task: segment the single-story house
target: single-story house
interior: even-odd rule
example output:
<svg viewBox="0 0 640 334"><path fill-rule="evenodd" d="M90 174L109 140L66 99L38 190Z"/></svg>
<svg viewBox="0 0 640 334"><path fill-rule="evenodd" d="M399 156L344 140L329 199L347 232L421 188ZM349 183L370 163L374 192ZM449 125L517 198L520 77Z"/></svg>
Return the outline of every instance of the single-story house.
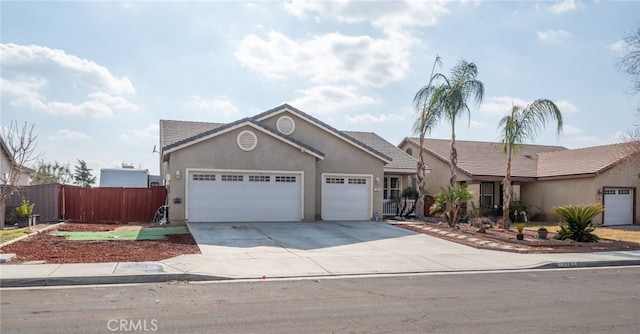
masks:
<svg viewBox="0 0 640 334"><path fill-rule="evenodd" d="M160 169L168 189L169 220L197 222L266 221L366 220L382 218L385 200L397 195L403 187L410 186L417 166L416 160L395 146L373 133L341 131L289 105L285 104L249 118L245 118L228 124L166 120L160 120Z"/></svg>
<svg viewBox="0 0 640 334"><path fill-rule="evenodd" d="M3 185L10 183L12 165L13 166L18 165L3 138L0 137L0 184ZM16 170L20 171L15 180L15 185L20 186L28 186L31 182L31 173L36 171L25 166L18 166L20 167Z"/></svg>
<svg viewBox="0 0 640 334"><path fill-rule="evenodd" d="M605 206L605 212L593 220L594 224L615 225L627 225L640 223L640 198L637 193L640 186L640 141L576 149L568 149L559 146L521 145L518 152L512 158L511 176L514 198L520 199L531 211L542 219L553 220L558 219L552 212L553 207L563 205L575 205L599 202ZM486 207L503 206L502 185L506 167L506 155L502 153L502 143L456 140L458 154L457 181L461 184L466 184L475 194L474 204ZM425 139L424 146L425 162L431 167L431 173L427 175L427 193L434 194L448 186L450 170L449 166L450 140ZM406 138L398 145L402 150L417 158L419 150L419 142L417 138Z"/></svg>

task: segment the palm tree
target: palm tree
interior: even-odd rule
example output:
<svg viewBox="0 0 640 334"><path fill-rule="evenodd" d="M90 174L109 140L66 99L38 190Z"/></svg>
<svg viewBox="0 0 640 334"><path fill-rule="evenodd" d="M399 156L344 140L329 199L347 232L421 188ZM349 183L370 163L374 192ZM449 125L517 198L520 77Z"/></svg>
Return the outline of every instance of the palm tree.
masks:
<svg viewBox="0 0 640 334"><path fill-rule="evenodd" d="M500 121L498 126L501 130L501 141L503 145L503 153L507 155L507 160L505 176L503 182L503 228L509 229L509 209L512 191L511 184L511 164L512 156L517 150L519 145L525 143L529 140L533 141L537 135L544 127L549 119L554 119L557 123L556 133L561 135L563 122L561 113L557 106L551 101L546 99L539 99L524 108L517 105L513 105L511 113L503 117Z"/></svg>
<svg viewBox="0 0 640 334"><path fill-rule="evenodd" d="M416 119L413 126L413 132L419 135L419 148L417 168L417 176L418 190L416 208L415 213L418 218L423 218L424 214L424 197L426 192L425 187L425 164L423 151L424 143L424 139L427 133L430 133L433 128L438 121L437 115L432 110L429 105L434 88L433 83L435 78L434 75L436 65L441 65L441 58L436 55L428 84L421 88L416 94L413 101L416 111Z"/></svg>
<svg viewBox="0 0 640 334"><path fill-rule="evenodd" d="M450 79L439 73L434 74L434 79L440 79L445 81L433 90L429 104L429 109L435 114L437 119L445 118L451 125L451 135L450 168L450 187L456 187L457 153L455 142L455 125L456 121L465 112L470 116L470 112L467 101L472 96L479 106L484 96L484 87L482 82L477 79L478 72L476 65L463 59L452 69Z"/></svg>

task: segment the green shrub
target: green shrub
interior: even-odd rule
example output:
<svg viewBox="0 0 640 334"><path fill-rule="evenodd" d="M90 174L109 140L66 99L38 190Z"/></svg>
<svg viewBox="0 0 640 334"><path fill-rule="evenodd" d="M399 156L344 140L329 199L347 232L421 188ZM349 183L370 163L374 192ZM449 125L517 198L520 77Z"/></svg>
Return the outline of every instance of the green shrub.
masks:
<svg viewBox="0 0 640 334"><path fill-rule="evenodd" d="M567 224L562 226L554 238L561 240L570 239L579 242L597 242L599 238L594 234L592 233L595 229L592 224L592 219L605 210L603 206L599 203L592 203L594 204L582 205L573 205L554 207L553 212L560 216Z"/></svg>
<svg viewBox="0 0 640 334"><path fill-rule="evenodd" d="M35 204L30 204L28 200L24 198L23 197L21 205L17 206L16 209L16 215L19 217L26 217L30 216L34 208Z"/></svg>
<svg viewBox="0 0 640 334"><path fill-rule="evenodd" d="M454 188L449 187L436 194L435 197L436 202L430 207L430 213L437 212L443 210L446 219L450 227L455 227L458 223L462 215L462 204L463 204L473 199L473 193L464 186L459 185Z"/></svg>

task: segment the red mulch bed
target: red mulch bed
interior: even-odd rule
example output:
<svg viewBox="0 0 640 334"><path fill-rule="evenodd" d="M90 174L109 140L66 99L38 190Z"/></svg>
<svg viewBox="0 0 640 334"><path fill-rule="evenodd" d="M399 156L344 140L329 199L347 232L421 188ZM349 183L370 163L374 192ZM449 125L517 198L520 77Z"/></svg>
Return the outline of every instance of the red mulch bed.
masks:
<svg viewBox="0 0 640 334"><path fill-rule="evenodd" d="M640 250L640 244L628 242L603 239L595 243L582 243L569 240L557 240L553 238L555 234L552 232L548 232L547 239L539 239L536 231L523 230L524 240L521 241L516 239L517 230L514 226L509 230L505 230L498 228L487 228L485 233L479 233L478 228L464 223L458 224L458 229L452 229L445 223L430 223L417 221L416 223L446 231L468 235L467 239L462 239L437 233L432 231L427 231L403 224L398 224L397 226L414 231L477 248L516 252L523 253L548 253L571 252L617 251ZM486 244L480 245L476 242L467 240L469 238L474 238L492 243L498 245L490 246ZM500 247L506 245L520 248L520 250L506 250Z"/></svg>
<svg viewBox="0 0 640 334"><path fill-rule="evenodd" d="M21 263L29 261L44 261L48 263L89 263L112 262L132 262L157 261L185 254L199 254L200 250L190 234L182 235L167 235L164 240L114 241L69 241L62 237L51 236L48 234L56 230L65 231L108 231L113 230L119 225L113 224L97 224L65 223L56 229L48 230L4 247L0 249L0 253L15 253L16 257L9 263Z"/></svg>

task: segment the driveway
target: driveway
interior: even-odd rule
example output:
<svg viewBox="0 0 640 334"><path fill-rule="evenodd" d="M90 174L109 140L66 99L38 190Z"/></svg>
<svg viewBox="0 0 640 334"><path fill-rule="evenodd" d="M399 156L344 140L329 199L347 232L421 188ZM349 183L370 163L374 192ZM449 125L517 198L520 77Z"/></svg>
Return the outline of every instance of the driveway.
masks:
<svg viewBox="0 0 640 334"><path fill-rule="evenodd" d="M427 270L438 271L447 271L460 266L471 269L482 269L500 267L500 258L491 256L495 252L477 249L414 232L382 222L340 222L270 223L188 223L189 228L201 251L202 255L186 255L164 262L175 268L191 273L213 274L231 277L278 277L316 275L415 272Z"/></svg>

